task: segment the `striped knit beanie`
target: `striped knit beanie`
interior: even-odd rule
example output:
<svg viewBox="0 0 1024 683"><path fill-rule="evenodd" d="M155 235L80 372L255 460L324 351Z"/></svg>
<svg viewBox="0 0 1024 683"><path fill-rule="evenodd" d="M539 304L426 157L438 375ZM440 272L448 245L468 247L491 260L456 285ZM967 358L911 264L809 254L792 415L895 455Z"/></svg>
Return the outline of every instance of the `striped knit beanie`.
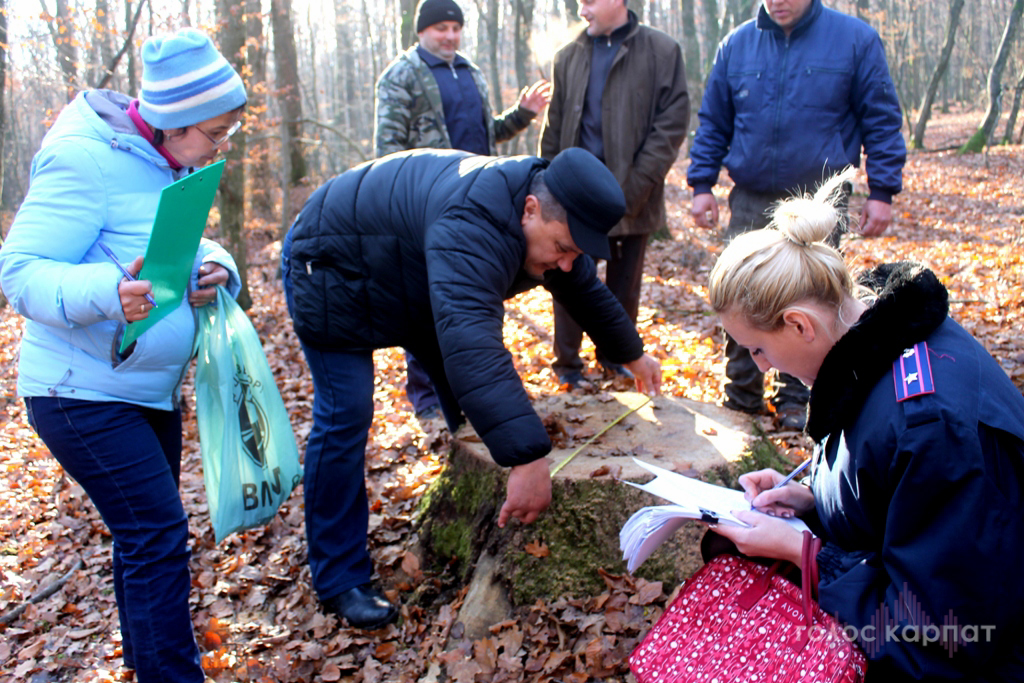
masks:
<svg viewBox="0 0 1024 683"><path fill-rule="evenodd" d="M205 34L190 28L185 28L174 34L150 37L142 47L143 77L138 109L143 119L156 129L167 130L182 128L220 116L245 104L247 99L242 80Z"/></svg>

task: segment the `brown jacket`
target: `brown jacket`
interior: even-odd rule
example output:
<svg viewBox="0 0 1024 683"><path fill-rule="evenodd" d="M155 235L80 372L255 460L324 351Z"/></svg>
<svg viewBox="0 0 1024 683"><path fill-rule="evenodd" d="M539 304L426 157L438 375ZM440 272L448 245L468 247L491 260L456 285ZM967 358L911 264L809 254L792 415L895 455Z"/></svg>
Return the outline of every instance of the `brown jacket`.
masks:
<svg viewBox="0 0 1024 683"><path fill-rule="evenodd" d="M665 222L664 181L688 132L690 109L682 52L679 43L663 32L640 24L635 14L629 10L630 30L614 59L602 97L602 131L606 164L623 188L627 209L624 218L611 232L612 236L647 234L656 231ZM576 39L559 49L555 56L553 76L553 93L542 132L539 155L550 160L562 149L578 145L584 101L591 63L592 39L584 30Z"/></svg>

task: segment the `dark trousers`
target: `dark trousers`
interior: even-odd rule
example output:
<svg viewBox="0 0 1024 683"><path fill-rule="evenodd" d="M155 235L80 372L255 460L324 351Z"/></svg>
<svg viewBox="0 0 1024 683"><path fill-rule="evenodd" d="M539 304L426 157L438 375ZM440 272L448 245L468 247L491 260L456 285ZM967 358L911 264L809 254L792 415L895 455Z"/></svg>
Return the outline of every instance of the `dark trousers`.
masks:
<svg viewBox="0 0 1024 683"><path fill-rule="evenodd" d="M756 412L762 410L764 395L764 377L748 351L726 334L726 381L723 389L729 406L750 412ZM778 202L793 195L789 192L774 194L752 193L737 186L730 192L729 201L731 213L730 223L726 231L726 239L730 240L743 233L767 227L770 221L769 211ZM771 402L776 406L788 405L805 406L809 399L809 389L797 377L784 373L777 373L773 386ZM840 234L837 228L828 239L833 246L838 247ZM839 205L840 211L847 211L849 190L847 188L846 197Z"/></svg>
<svg viewBox="0 0 1024 683"><path fill-rule="evenodd" d="M433 384L427 372L421 363L410 352L406 351L405 355L407 371L406 394L414 409L414 413L419 414L426 410L439 405L440 401Z"/></svg>
<svg viewBox="0 0 1024 683"><path fill-rule="evenodd" d="M650 236L645 234L610 238L611 258L606 264L605 284L622 305L634 323L637 319L642 280L644 255ZM556 358L552 368L559 377L569 373L582 371L584 365L579 353L582 342L583 331L563 306L556 301L553 305L554 321L554 349ZM596 353L598 363L607 364L599 348Z"/></svg>
<svg viewBox="0 0 1024 683"><path fill-rule="evenodd" d="M365 451L373 414L374 365L371 351L334 352L320 351L302 343L314 384L313 423L308 439L304 461L304 499L308 557L314 588L322 601L370 580L373 568L367 545L369 513L365 481Z"/></svg>
<svg viewBox="0 0 1024 683"><path fill-rule="evenodd" d="M190 557L187 520L178 489L182 443L181 411L160 411L120 402L86 401L54 397L26 397L29 421L56 459L90 497L112 535L113 581L119 615L125 665L134 668L139 683L205 681L188 604L191 581L188 566Z"/></svg>

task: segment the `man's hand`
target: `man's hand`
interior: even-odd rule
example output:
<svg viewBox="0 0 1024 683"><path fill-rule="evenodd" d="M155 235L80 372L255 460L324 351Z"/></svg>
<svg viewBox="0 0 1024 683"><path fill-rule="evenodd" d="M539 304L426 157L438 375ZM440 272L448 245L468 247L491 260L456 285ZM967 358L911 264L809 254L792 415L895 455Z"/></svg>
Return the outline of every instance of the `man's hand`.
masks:
<svg viewBox="0 0 1024 683"><path fill-rule="evenodd" d="M890 204L883 201L870 199L866 201L862 212L859 232L866 237L874 237L883 234L887 229L891 222L892 209Z"/></svg>
<svg viewBox="0 0 1024 683"><path fill-rule="evenodd" d="M691 213L697 225L702 228L709 229L716 227L719 219L719 211L716 199L714 195L709 193L703 193L694 195L691 206Z"/></svg>
<svg viewBox="0 0 1024 683"><path fill-rule="evenodd" d="M638 359L623 365L634 375L638 391L651 396L660 395L661 378L660 362L645 353Z"/></svg>
<svg viewBox="0 0 1024 683"><path fill-rule="evenodd" d="M539 114L548 104L550 101L552 89L552 84L545 79L541 79L522 91L519 102L519 106L535 114Z"/></svg>
<svg viewBox="0 0 1024 683"><path fill-rule="evenodd" d="M507 481L507 497L499 513L498 526L503 528L510 517L514 517L527 524L532 523L548 506L551 500L551 478L546 457L532 462L512 467Z"/></svg>

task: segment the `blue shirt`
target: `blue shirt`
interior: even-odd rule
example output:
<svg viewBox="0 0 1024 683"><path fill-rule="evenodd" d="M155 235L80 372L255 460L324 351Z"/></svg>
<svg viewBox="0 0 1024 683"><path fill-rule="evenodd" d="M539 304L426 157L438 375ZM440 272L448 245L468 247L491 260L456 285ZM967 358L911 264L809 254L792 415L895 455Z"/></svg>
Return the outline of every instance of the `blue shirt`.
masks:
<svg viewBox="0 0 1024 683"><path fill-rule="evenodd" d="M469 62L460 55L456 55L455 60L450 64L425 50L422 46L417 46L418 53L431 70L440 90L446 125L453 148L487 156L490 150L482 100L471 73Z"/></svg>

